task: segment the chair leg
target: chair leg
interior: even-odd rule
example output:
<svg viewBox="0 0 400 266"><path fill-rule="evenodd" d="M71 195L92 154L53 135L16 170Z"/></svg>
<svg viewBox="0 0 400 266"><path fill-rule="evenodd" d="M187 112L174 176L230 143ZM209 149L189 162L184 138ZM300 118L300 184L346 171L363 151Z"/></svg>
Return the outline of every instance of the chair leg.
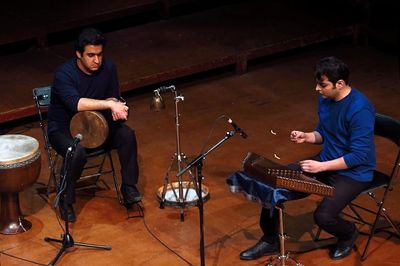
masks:
<svg viewBox="0 0 400 266"><path fill-rule="evenodd" d="M400 236L400 231L398 227L393 221L383 206L384 198L382 201L378 202L375 197L375 193L368 193L368 194L376 203L378 207L378 212L377 210L376 216L369 234L367 242L361 257L361 259L363 262L366 258L367 251L371 240L373 236L374 236L377 229L377 224L379 220L379 219L382 215L389 223L399 238Z"/></svg>
<svg viewBox="0 0 400 266"><path fill-rule="evenodd" d="M355 208L355 207L351 202L348 206L349 208L355 216L356 217L354 217L350 215L347 215L354 219L359 223L364 225L367 224L368 226L368 222L365 221L357 211Z"/></svg>
<svg viewBox="0 0 400 266"><path fill-rule="evenodd" d="M389 215L384 207L382 209L382 213L383 215L389 223L400 239L400 230L399 228L393 220Z"/></svg>
<svg viewBox="0 0 400 266"><path fill-rule="evenodd" d="M364 261L366 259L366 255L370 242L372 238L375 233L376 228L378 220L379 220L380 215L382 207L382 204L380 204L377 214L370 230L370 231L366 245L364 249L361 257L361 261Z"/></svg>
<svg viewBox="0 0 400 266"><path fill-rule="evenodd" d="M313 241L318 241L319 240L322 229L319 227L318 228L318 229L313 239Z"/></svg>
<svg viewBox="0 0 400 266"><path fill-rule="evenodd" d="M122 196L120 191L120 187L117 176L116 175L111 153L109 152L108 151L107 155L109 159L112 173L114 184L118 200L121 205L123 204L123 201Z"/></svg>
<svg viewBox="0 0 400 266"><path fill-rule="evenodd" d="M47 148L50 154L48 155L49 169L50 174L49 175L49 179L47 185L47 198L52 192L56 191L58 182L57 179L56 175L56 171L58 156L56 153L54 156L54 160L50 149L51 148Z"/></svg>

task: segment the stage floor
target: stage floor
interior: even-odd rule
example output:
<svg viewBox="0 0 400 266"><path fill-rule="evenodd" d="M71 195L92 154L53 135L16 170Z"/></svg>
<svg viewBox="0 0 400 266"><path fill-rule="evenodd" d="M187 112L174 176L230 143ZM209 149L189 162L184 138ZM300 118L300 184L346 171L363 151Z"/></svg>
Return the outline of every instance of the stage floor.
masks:
<svg viewBox="0 0 400 266"><path fill-rule="evenodd" d="M236 135L206 157L203 170L205 178L204 183L209 190L210 198L204 205L206 265L264 265L269 257L253 261L239 261L239 253L255 243L261 235L258 225L260 205L247 200L241 195L230 192L225 180L231 174L240 169L243 158L250 151L258 153L281 164L285 164L318 153L318 146L292 144L289 140L289 132L294 129L311 130L315 127L317 97L312 70L314 63L322 56L335 55L347 62L352 70L351 84L365 93L372 101L378 112L400 118L399 100L400 96L398 58L372 48L360 47L345 43L320 46L284 55L256 64L249 65L249 71L242 75L227 71L175 84L178 91L184 95L184 101L179 103L182 152L191 157L198 155L203 147L210 147L224 137L230 126L225 120L218 120L207 142L207 137L217 118L222 115L230 116L249 136L247 140ZM165 175L175 151L175 130L173 93L162 94L167 106L166 110L156 113L149 110L151 91L130 95L127 100L131 109L128 125L135 129L139 148L140 179L138 185L143 194L144 218L127 218L131 214L118 204L114 189L98 191L95 197L79 196L76 204L77 222L72 225L72 233L75 241L112 245L112 251L103 251L80 248L75 248L63 256L58 265L200 265L199 240L199 213L196 207L184 209L184 221L180 221L180 209L169 207L160 210L156 192L163 184ZM0 235L0 250L10 255L0 254L1 265L33 265L12 257L16 256L42 264L48 264L58 251L58 246L44 241L45 236L58 238L63 232L51 207L54 193L46 203L36 192L37 185L19 194L22 211L33 224L31 231L16 235ZM285 204L285 230L290 237L287 248L295 258L305 265L361 265L359 257L368 237L362 235L356 240L357 251L341 261L330 261L327 248L319 248L311 239L316 230L311 213L320 199L317 195ZM362 265L398 265L399 239L382 233L377 235L371 242L368 258ZM8 133L20 133L34 137L39 140L42 150L42 170L38 181L46 183L49 175L46 155L43 148L43 139L37 121L12 128ZM378 167L388 173L396 147L377 139L380 150L378 154ZM396 221L400 222L399 199L399 187L395 187L388 199L386 207ZM112 186L111 178L107 175L104 180ZM113 153L114 162L118 162L117 154ZM273 154L278 155L281 159L275 160ZM370 201L366 197L359 200L366 202Z"/></svg>

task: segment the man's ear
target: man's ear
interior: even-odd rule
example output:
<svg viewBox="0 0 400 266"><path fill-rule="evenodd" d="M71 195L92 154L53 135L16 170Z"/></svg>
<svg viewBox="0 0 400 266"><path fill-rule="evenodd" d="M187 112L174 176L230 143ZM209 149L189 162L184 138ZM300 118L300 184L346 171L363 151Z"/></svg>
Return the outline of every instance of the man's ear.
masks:
<svg viewBox="0 0 400 266"><path fill-rule="evenodd" d="M345 81L342 79L338 80L336 83L336 87L340 89L344 88L346 85Z"/></svg>
<svg viewBox="0 0 400 266"><path fill-rule="evenodd" d="M81 53L79 51L75 51L76 53L77 58L81 59L79 58L81 58Z"/></svg>

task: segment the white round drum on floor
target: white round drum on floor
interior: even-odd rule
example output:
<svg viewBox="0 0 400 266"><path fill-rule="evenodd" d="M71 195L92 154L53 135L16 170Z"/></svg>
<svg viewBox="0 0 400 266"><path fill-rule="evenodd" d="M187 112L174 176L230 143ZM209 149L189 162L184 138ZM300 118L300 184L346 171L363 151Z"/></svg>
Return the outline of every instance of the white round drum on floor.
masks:
<svg viewBox="0 0 400 266"><path fill-rule="evenodd" d="M190 181L182 181L180 187L179 182L173 182L165 186L160 187L157 191L157 195L159 200L163 202L166 206L181 207L184 205L184 207L189 207L196 206L198 200L198 196L194 182ZM205 203L208 200L210 196L208 188L202 184L202 198ZM182 189L181 194L180 193L179 189Z"/></svg>
<svg viewBox="0 0 400 266"><path fill-rule="evenodd" d="M0 225L0 233L5 234L15 234L27 231L32 227L31 222L27 221L21 214L19 202L19 192L32 185L37 179L39 175L41 166L39 144L37 140L29 136L14 134L7 134L5 135L0 135L0 184L1 202Z"/></svg>

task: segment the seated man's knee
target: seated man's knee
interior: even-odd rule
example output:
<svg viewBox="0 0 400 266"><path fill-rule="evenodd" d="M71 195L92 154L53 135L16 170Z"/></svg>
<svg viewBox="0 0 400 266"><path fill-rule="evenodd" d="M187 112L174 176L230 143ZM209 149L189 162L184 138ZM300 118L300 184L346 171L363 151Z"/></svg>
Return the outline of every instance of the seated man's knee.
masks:
<svg viewBox="0 0 400 266"><path fill-rule="evenodd" d="M122 127L118 135L119 138L124 144L125 145L129 146L136 145L136 140L135 131L131 128L127 126L123 126L125 127Z"/></svg>
<svg viewBox="0 0 400 266"><path fill-rule="evenodd" d="M336 217L327 212L318 211L318 209L313 213L315 223L319 226L323 228L326 226L332 225L336 223L337 221Z"/></svg>
<svg viewBox="0 0 400 266"><path fill-rule="evenodd" d="M73 160L81 165L85 165L87 161L86 155L86 151L85 148L79 145L77 145L73 156L74 159Z"/></svg>

